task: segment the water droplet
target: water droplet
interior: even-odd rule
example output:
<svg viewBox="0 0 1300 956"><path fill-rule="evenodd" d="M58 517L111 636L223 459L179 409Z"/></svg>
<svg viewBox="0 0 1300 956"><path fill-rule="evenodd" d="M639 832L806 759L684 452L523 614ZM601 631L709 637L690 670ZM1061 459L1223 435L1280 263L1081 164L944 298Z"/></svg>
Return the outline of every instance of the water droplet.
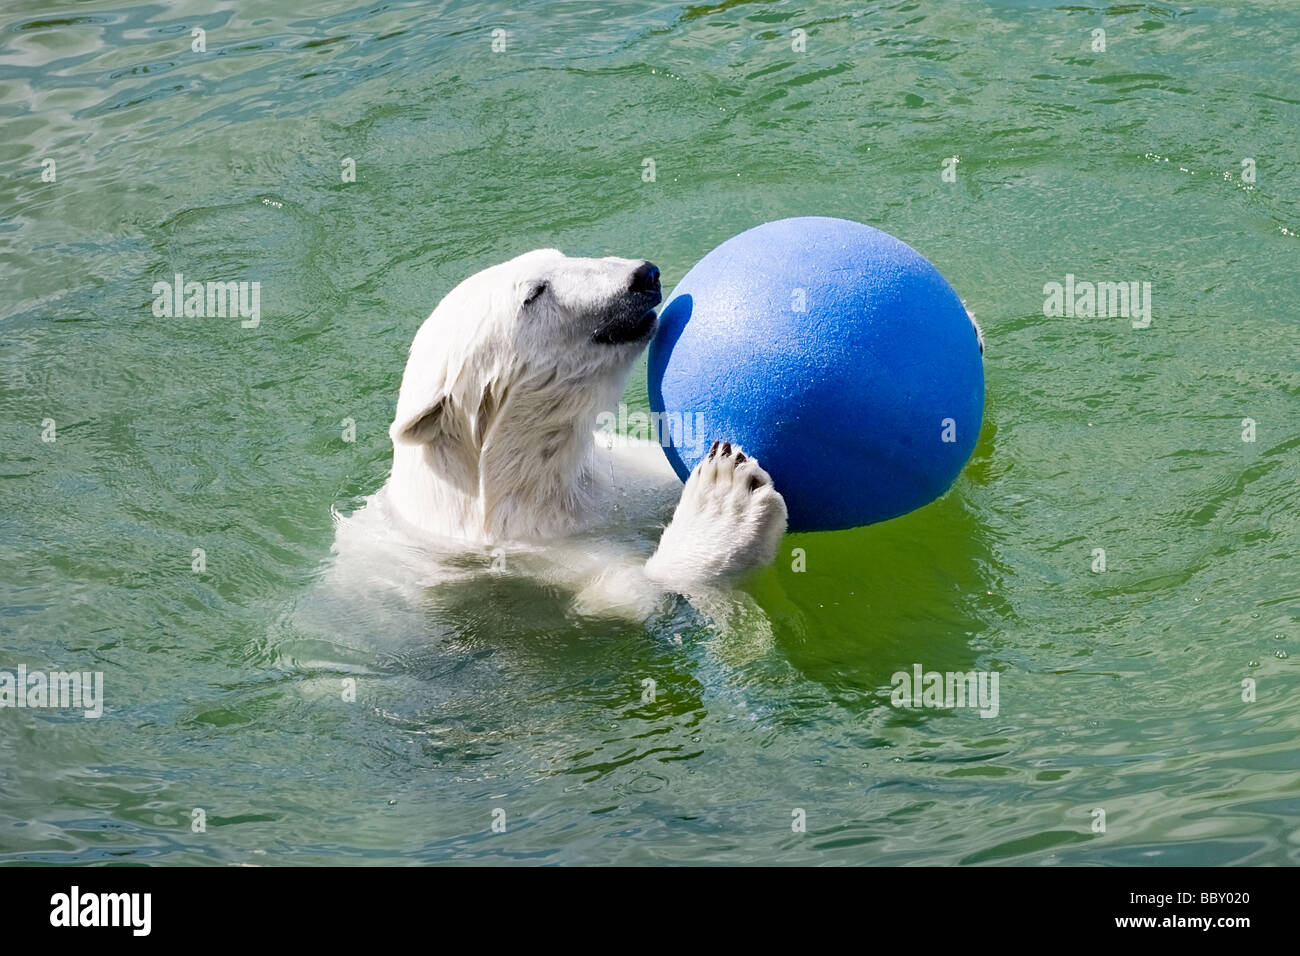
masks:
<svg viewBox="0 0 1300 956"><path fill-rule="evenodd" d="M1275 652L1275 656L1279 659L1287 659L1289 654L1284 650L1280 649Z"/></svg>

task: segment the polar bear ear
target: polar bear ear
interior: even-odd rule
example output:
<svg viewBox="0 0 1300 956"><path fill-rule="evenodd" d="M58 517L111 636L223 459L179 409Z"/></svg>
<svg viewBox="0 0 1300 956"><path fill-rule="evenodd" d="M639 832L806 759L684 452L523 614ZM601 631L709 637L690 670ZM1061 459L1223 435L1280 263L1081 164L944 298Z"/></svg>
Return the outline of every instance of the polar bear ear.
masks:
<svg viewBox="0 0 1300 956"><path fill-rule="evenodd" d="M404 414L399 402L398 415L388 431L394 444L418 445L431 442L444 432L444 422L448 413L449 403L445 396L438 398L432 402L409 410Z"/></svg>
<svg viewBox="0 0 1300 956"><path fill-rule="evenodd" d="M389 433L394 445L421 445L436 441L455 426L455 392L459 392L465 372L464 364L447 355L446 342L439 337L440 327L434 325L433 315L419 329L413 342L399 389L394 418Z"/></svg>
<svg viewBox="0 0 1300 956"><path fill-rule="evenodd" d="M473 415L481 382L491 382L497 371L490 362L502 349L492 344L498 338L494 325L504 323L512 314L509 297L500 293L500 277L492 270L485 270L465 280L447 294L416 332L402 377L394 420L388 432L395 445L420 445L443 441L464 442L473 437Z"/></svg>
<svg viewBox="0 0 1300 956"><path fill-rule="evenodd" d="M456 376L447 374L445 366L427 346L427 335L422 328L416 339L400 387L393 421L388 432L395 445L420 445L436 440L453 425L453 403L452 392Z"/></svg>
<svg viewBox="0 0 1300 956"><path fill-rule="evenodd" d="M467 414L461 401L445 393L425 397L423 401L413 400L407 405L405 395L399 397L398 412L389 432L394 444L418 445L447 440L467 445L474 449L481 449L488 433L508 394L508 390L485 387L473 413Z"/></svg>

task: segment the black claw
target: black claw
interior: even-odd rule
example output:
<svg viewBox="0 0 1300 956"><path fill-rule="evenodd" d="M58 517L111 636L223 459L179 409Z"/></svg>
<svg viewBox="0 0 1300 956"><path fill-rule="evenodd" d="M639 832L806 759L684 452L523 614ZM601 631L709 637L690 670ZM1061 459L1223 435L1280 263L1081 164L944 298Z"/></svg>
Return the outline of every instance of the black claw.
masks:
<svg viewBox="0 0 1300 956"><path fill-rule="evenodd" d="M719 441L715 440L711 446L708 455L708 459L711 460L714 458L719 446Z"/></svg>
<svg viewBox="0 0 1300 956"><path fill-rule="evenodd" d="M749 485L749 491L753 492L759 489L763 483L756 474L750 478Z"/></svg>
<svg viewBox="0 0 1300 956"><path fill-rule="evenodd" d="M748 458L742 452L736 453L735 462L736 465L740 465L744 463Z"/></svg>
<svg viewBox="0 0 1300 956"><path fill-rule="evenodd" d="M730 442L725 442L722 447L721 453L721 457L725 458L731 456L732 450Z"/></svg>

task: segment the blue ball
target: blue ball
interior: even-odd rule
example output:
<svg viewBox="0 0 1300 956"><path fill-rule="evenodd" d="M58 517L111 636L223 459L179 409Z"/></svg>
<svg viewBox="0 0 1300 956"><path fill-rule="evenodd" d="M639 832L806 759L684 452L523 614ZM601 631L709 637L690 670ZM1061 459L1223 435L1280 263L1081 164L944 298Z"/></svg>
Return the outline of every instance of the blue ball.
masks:
<svg viewBox="0 0 1300 956"><path fill-rule="evenodd" d="M662 309L660 328L649 349L649 394L652 411L659 413L667 457L683 482L716 438L741 444L768 471L787 502L791 531L835 530L882 521L916 509L945 493L969 459L981 428L984 399L983 366L978 336L957 294L929 262L905 243L871 226L836 218L800 217L765 223L730 239L711 251L681 280Z"/></svg>

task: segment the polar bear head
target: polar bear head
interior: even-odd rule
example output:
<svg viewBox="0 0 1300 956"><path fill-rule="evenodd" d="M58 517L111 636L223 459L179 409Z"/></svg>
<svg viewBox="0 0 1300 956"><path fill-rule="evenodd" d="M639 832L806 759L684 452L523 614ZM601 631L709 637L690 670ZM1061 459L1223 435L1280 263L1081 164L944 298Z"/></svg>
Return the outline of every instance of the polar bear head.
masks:
<svg viewBox="0 0 1300 956"><path fill-rule="evenodd" d="M405 369L390 434L395 446L392 498L399 509L420 526L442 533L474 538L524 537L553 530L544 515L579 508L581 473L590 449L596 414L612 408L622 392L631 365L655 332L661 294L658 269L646 260L568 257L553 249L536 250L480 272L461 282L442 300L416 333Z"/></svg>

